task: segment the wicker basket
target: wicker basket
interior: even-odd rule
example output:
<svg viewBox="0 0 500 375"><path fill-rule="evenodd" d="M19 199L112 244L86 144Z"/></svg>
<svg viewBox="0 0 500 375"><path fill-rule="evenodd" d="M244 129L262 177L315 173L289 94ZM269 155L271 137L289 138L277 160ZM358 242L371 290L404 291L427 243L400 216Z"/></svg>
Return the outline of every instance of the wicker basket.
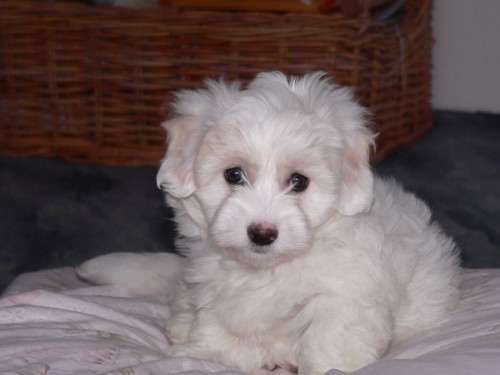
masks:
<svg viewBox="0 0 500 375"><path fill-rule="evenodd" d="M431 125L430 94L430 56L432 40L430 25L431 0L407 0L407 11L403 21L391 26L373 22L367 25L363 19L321 14L287 14L157 10L131 10L99 6L19 0L2 0L0 4L0 153L22 156L57 157L74 161L127 165L156 165L163 154L165 135L159 124L168 114L169 92L175 89L197 87L204 77L224 75L228 78L247 81L260 71L281 70L287 73L300 74L315 70L325 70L341 84L354 86L360 101L374 112L374 122L380 134L374 161L417 138Z"/></svg>

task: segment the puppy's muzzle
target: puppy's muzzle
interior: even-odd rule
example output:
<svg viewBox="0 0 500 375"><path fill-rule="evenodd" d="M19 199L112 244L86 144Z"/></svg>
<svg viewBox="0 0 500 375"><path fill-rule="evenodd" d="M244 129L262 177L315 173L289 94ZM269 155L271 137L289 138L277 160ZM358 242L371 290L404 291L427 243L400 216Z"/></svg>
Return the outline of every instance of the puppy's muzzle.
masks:
<svg viewBox="0 0 500 375"><path fill-rule="evenodd" d="M276 240L278 236L278 232L277 228L273 225L265 222L259 223L254 223L250 225L247 229L247 233L250 240L255 244L261 246L267 246L271 244Z"/></svg>

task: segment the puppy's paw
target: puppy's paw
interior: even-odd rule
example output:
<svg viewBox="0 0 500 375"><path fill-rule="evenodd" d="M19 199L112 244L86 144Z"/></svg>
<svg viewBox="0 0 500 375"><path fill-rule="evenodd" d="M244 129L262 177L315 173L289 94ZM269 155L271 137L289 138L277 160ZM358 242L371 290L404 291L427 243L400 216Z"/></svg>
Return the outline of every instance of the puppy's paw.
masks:
<svg viewBox="0 0 500 375"><path fill-rule="evenodd" d="M165 330L167 338L171 344L184 344L188 342L189 335L192 325L192 321L188 321L184 319L180 319L176 317L174 317L166 321L166 326Z"/></svg>
<svg viewBox="0 0 500 375"><path fill-rule="evenodd" d="M203 357L193 346L189 345L172 345L166 349L168 350L166 351L167 355L175 357L186 357L199 358L203 358Z"/></svg>

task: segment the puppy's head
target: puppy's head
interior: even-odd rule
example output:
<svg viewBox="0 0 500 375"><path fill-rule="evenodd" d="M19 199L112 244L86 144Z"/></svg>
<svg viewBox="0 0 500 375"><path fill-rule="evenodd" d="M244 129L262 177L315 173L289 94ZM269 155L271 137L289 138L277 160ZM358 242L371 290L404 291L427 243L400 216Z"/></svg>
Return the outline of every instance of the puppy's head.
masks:
<svg viewBox="0 0 500 375"><path fill-rule="evenodd" d="M191 219L217 250L244 264L256 267L270 267L293 258L311 247L317 230L328 221L357 214L370 208L374 181L369 166L369 152L374 137L365 125L365 111L355 103L349 90L336 87L319 73L288 79L280 73L262 73L244 90L238 84L219 81L208 81L206 89L179 93L174 107L178 116L164 124L169 136L168 151L158 174L158 184L171 197L180 202Z"/></svg>

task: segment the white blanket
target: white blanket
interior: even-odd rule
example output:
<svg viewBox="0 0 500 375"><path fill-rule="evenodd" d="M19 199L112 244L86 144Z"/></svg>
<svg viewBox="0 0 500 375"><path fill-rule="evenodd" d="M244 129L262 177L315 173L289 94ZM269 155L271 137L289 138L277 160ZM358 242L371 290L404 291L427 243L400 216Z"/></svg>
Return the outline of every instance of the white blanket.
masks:
<svg viewBox="0 0 500 375"><path fill-rule="evenodd" d="M140 299L128 297L126 291L110 286L92 286L77 279L72 268L64 268L22 275L5 291L0 302L0 373L25 374L86 374L113 373L125 375L140 374L241 374L219 364L187 358L170 358L164 353L168 343L163 333L164 323L169 314L168 306L161 299ZM462 301L449 319L433 329L393 346L381 360L358 371L355 375L429 375L436 374L471 375L500 374L500 270L465 270ZM339 375L344 373L332 369L327 375Z"/></svg>

